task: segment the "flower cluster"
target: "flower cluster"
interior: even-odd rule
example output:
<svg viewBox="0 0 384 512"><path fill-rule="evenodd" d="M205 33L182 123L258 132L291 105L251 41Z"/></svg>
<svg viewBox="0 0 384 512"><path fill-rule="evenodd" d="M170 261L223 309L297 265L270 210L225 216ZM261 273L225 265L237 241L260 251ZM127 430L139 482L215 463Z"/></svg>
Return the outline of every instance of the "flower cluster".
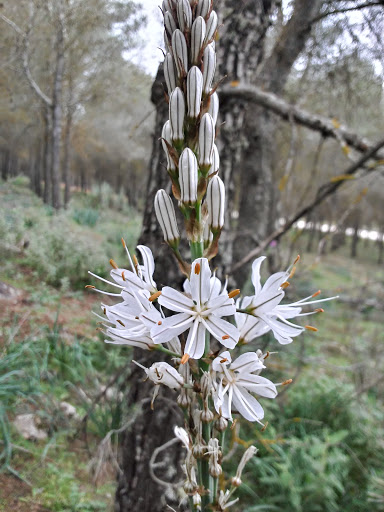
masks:
<svg viewBox="0 0 384 512"><path fill-rule="evenodd" d="M298 325L292 319L322 312L321 308L303 312L304 307L331 299L316 299L319 292L291 304L282 304L289 281L293 277L298 259L285 271L274 273L261 285L260 269L265 257L257 258L252 265L253 295L241 297L239 288L228 292L227 282L221 282L211 270L210 261L217 253L219 240L225 217L225 185L218 175L220 162L215 140L219 104L214 79L216 64L215 41L218 19L210 0L164 0L162 6L165 27L164 38L167 51L164 63L165 78L168 91L169 117L162 130L162 141L173 198L164 190L159 190L155 196L154 209L164 237L186 277L182 291L166 286L159 288L154 279L155 264L151 249L142 245L137 246L142 262L131 256L123 240L130 268L121 268L112 260L111 280L98 278L118 289L117 293L106 292L89 285L94 290L121 300L116 305L102 304L100 317L106 343L127 345L145 350L157 350L172 356L172 364L160 360L148 368L136 362L155 386L152 404L162 385L178 392L177 404L184 409L186 419L185 428L176 427L175 434L187 450L183 468L186 479L184 486L193 511L224 510L238 502L231 497L241 482L241 475L245 465L257 450L252 446L245 452L229 489L218 491L217 483L222 470L223 435L235 412L249 421L262 423L264 411L259 398L276 398L278 385L261 375L269 353L263 354L260 350L244 351L260 337L270 331L280 344L286 345L306 330L316 331L311 325ZM176 199L183 215L190 248L190 263L179 251L180 234L174 208ZM230 351L238 351L234 359Z"/></svg>

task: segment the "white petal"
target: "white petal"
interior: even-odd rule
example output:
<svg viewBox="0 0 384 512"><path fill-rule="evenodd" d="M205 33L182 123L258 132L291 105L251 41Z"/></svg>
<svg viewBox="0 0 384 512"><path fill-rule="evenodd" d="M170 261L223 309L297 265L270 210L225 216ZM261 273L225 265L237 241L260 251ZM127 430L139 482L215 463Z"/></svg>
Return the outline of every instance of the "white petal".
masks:
<svg viewBox="0 0 384 512"><path fill-rule="evenodd" d="M238 388L234 386L233 402L234 406L241 415L245 418L250 421L260 421L264 416L264 412L262 407L258 401L244 389Z"/></svg>
<svg viewBox="0 0 384 512"><path fill-rule="evenodd" d="M265 313L269 313L280 303L284 296L284 292L282 290L278 291L276 289L272 289L264 291L264 287L262 291L253 301L251 306L255 308L253 312L259 316L260 314Z"/></svg>
<svg viewBox="0 0 384 512"><path fill-rule="evenodd" d="M254 286L255 290L255 295L259 295L258 294L261 290L260 269L262 263L266 258L265 256L261 256L255 260L254 261L252 265L252 282Z"/></svg>
<svg viewBox="0 0 384 512"><path fill-rule="evenodd" d="M290 319L295 317L297 316L301 313L302 309L301 307L297 307L288 305L280 305L275 307L275 312L279 315L286 319Z"/></svg>
<svg viewBox="0 0 384 512"><path fill-rule="evenodd" d="M231 357L229 351L224 351L217 357L212 361L212 368L214 371L218 371L222 372L222 364L229 365L231 362ZM223 360L228 360L223 362L222 363Z"/></svg>
<svg viewBox="0 0 384 512"><path fill-rule="evenodd" d="M269 398L275 398L277 395L277 390L275 384L270 381L270 380L265 378L258 375L254 375L249 373L242 373L236 381L236 385L240 386L248 390L257 394L257 395Z"/></svg>
<svg viewBox="0 0 384 512"><path fill-rule="evenodd" d="M162 320L162 324L154 326L151 330L151 335L154 343L156 344L168 342L175 337L187 330L193 321L193 317L185 313L181 313L168 317Z"/></svg>
<svg viewBox="0 0 384 512"><path fill-rule="evenodd" d="M263 362L259 358L255 352L248 352L241 355L231 364L230 369L242 373L240 374L253 372L260 369L264 368Z"/></svg>
<svg viewBox="0 0 384 512"><path fill-rule="evenodd" d="M197 304L205 304L208 300L210 292L210 284L211 272L207 258L199 258L194 260L192 264L190 282L192 298Z"/></svg>
<svg viewBox="0 0 384 512"><path fill-rule="evenodd" d="M207 328L211 333L221 344L230 349L234 348L238 341L239 337L239 332L237 328L232 324L218 317L211 315L210 317L203 320L203 321ZM229 336L229 338L226 337Z"/></svg>
<svg viewBox="0 0 384 512"><path fill-rule="evenodd" d="M300 326L295 327L287 325L267 315L262 315L261 317L264 322L268 324L272 331L276 340L281 344L288 344L292 342L292 338L301 334L304 330L304 328Z"/></svg>
<svg viewBox="0 0 384 512"><path fill-rule="evenodd" d="M289 276L289 272L278 272L274 274L273 274L268 278L264 284L263 289L263 291L272 290L277 290L281 285L281 284L287 280Z"/></svg>
<svg viewBox="0 0 384 512"><path fill-rule="evenodd" d="M136 247L140 251L143 261L144 273L143 271L145 281L149 284L156 290L156 284L153 279L154 269L155 271L155 265L153 255L151 250L147 247L143 245L140 245Z"/></svg>
<svg viewBox="0 0 384 512"><path fill-rule="evenodd" d="M199 359L203 356L205 348L205 336L206 330L203 324L199 321L195 320L193 325L190 329L187 340L185 349L185 353L189 355L193 359Z"/></svg>
<svg viewBox="0 0 384 512"><path fill-rule="evenodd" d="M207 309L210 310L210 314L213 314L217 316L228 316L236 314L236 307L233 299L229 298L227 294L223 294L211 299L206 303Z"/></svg>
<svg viewBox="0 0 384 512"><path fill-rule="evenodd" d="M187 313L185 312L190 312L194 305L193 301L188 297L178 291L166 286L162 289L162 293L159 298L158 301L161 305L173 311Z"/></svg>

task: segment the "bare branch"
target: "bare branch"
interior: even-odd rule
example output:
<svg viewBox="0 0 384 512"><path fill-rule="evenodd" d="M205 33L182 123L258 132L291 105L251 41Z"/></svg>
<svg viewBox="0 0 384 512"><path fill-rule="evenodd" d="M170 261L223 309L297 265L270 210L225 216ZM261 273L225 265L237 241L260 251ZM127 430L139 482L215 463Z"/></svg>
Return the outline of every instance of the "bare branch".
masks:
<svg viewBox="0 0 384 512"><path fill-rule="evenodd" d="M28 33L26 33L15 23L2 14L0 12L0 18L11 27L16 33L22 37L23 41L23 46L22 59L24 71L29 84L33 90L42 101L46 104L51 107L52 105L52 100L42 91L37 83L33 78L29 66L29 57L28 53L29 47L29 42Z"/></svg>
<svg viewBox="0 0 384 512"><path fill-rule="evenodd" d="M320 132L325 137L329 137L344 141L349 146L360 152L365 152L373 147L373 143L353 132L346 127L339 125L338 121L334 120L318 115L313 114L287 102L280 97L272 93L263 91L260 87L245 85L240 85L236 87L230 86L225 87L220 91L221 98L241 98L248 101L253 102L273 112L282 118L289 121L292 119L297 123L312 130ZM376 153L374 158L379 159L383 159L384 155Z"/></svg>
<svg viewBox="0 0 384 512"><path fill-rule="evenodd" d="M311 20L311 23L315 23L329 16L339 14L343 14L348 12L362 10L371 7L384 7L384 3L383 0L379 0L377 1L368 1L358 5L336 9L330 11L326 11L318 15Z"/></svg>
<svg viewBox="0 0 384 512"><path fill-rule="evenodd" d="M234 265L232 267L228 273L232 273L245 264L260 254L273 240L277 240L289 230L293 225L296 222L310 212L321 203L329 196L336 192L339 187L344 183L344 178L336 181L331 181L323 185L319 188L313 201L306 206L302 208L287 221L282 227L277 229L255 248ZM384 148L384 139L379 141L379 142L363 155L361 156L359 160L351 165L341 176L353 176L368 160L376 158L378 153L383 146Z"/></svg>

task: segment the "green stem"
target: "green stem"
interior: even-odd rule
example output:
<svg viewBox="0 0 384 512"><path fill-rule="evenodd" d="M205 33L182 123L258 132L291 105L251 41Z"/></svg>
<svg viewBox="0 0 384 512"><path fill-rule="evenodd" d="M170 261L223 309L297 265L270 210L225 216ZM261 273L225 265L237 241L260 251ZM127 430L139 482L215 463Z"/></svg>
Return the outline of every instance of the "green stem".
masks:
<svg viewBox="0 0 384 512"><path fill-rule="evenodd" d="M192 261L198 258L203 257L204 248L204 244L202 240L201 239L201 233L199 233L199 240L197 241L190 241L191 255L191 257ZM197 201L195 206L196 218L195 220L197 225L200 227L201 225L201 201Z"/></svg>
<svg viewBox="0 0 384 512"><path fill-rule="evenodd" d="M159 344L158 344L154 346L153 350L155 350L160 351L169 355L173 357L175 357L180 358L180 354L178 354L174 352L167 349L161 345Z"/></svg>

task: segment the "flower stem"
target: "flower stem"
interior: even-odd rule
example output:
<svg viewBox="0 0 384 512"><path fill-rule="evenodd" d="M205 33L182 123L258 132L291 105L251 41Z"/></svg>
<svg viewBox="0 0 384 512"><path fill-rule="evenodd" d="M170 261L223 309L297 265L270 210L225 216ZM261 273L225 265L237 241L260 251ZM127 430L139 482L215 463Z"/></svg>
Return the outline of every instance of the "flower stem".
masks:
<svg viewBox="0 0 384 512"><path fill-rule="evenodd" d="M181 355L167 349L161 345L159 344L158 344L154 346L153 350L154 350L160 351L167 354L173 357L181 358Z"/></svg>

